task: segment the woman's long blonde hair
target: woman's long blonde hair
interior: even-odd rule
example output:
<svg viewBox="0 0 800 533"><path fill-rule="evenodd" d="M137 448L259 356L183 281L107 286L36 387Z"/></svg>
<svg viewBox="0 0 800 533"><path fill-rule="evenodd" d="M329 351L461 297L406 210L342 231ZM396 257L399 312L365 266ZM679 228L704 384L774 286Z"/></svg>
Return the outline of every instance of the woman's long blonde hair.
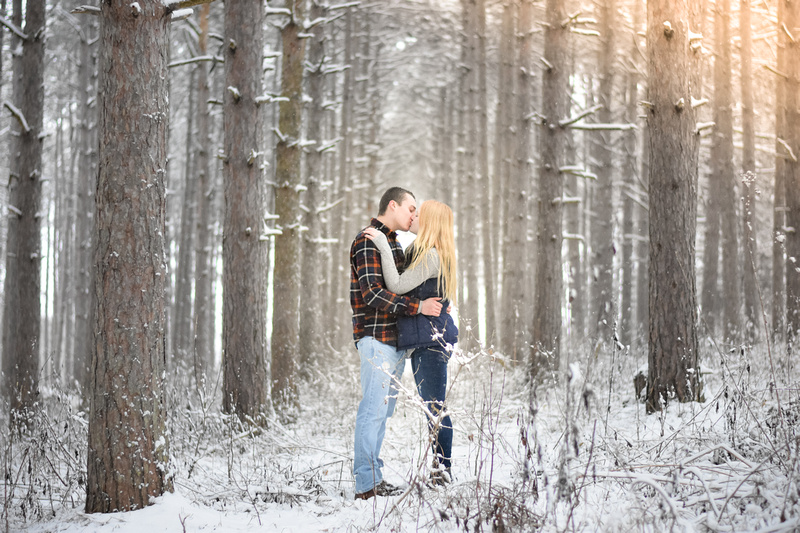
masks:
<svg viewBox="0 0 800 533"><path fill-rule="evenodd" d="M411 249L411 268L415 267L421 263L431 248L436 248L440 259L440 270L438 278L438 290L446 299L454 303L457 293L456 257L454 234L454 219L452 209L445 204L434 200L428 200L422 203L419 212L419 231Z"/></svg>

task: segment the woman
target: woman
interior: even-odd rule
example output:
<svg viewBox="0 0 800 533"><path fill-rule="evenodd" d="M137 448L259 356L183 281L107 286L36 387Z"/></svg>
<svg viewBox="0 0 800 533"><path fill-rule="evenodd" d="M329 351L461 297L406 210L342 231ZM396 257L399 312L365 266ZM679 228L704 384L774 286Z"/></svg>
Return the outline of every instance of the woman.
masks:
<svg viewBox="0 0 800 533"><path fill-rule="evenodd" d="M450 416L444 413L447 382L447 363L454 344L457 340L458 331L452 318L447 311L450 302L455 299L457 287L453 213L447 205L430 199L422 204L419 211L419 231L416 239L406 252L406 268L402 275L398 274L389 245L384 234L370 228L366 229L367 237L374 241L381 254L383 276L387 289L397 294L408 294L421 299L436 297L442 298L442 311L439 317L429 317L422 315L398 318L398 349L414 349L411 358L413 371L418 391L433 416L439 418L429 421L429 427L434 434L434 469L431 480L438 485L451 481L451 455L453 432Z"/></svg>

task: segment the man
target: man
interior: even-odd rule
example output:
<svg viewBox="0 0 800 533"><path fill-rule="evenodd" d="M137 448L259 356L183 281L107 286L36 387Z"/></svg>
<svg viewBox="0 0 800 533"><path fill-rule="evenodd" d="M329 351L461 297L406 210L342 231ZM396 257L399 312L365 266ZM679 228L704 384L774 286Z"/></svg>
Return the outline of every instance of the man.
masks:
<svg viewBox="0 0 800 533"><path fill-rule="evenodd" d="M350 246L350 297L353 314L354 337L361 361L360 374L362 393L356 420L354 458L355 498L365 500L377 495L382 496L396 494L399 489L384 481L381 469L383 464L379 456L388 417L392 414L396 400L393 380L401 377L405 360L405 351L396 350L397 334L397 316L421 313L430 316L439 316L441 304L436 297L425 300L402 296L389 292L385 287L381 269L381 256L376 246L361 231ZM412 193L399 187L393 187L386 191L380 200L378 217L371 220L370 225L386 235L394 254L394 259L398 269L402 269L404 257L396 235L397 230L408 231L415 219L416 201Z"/></svg>

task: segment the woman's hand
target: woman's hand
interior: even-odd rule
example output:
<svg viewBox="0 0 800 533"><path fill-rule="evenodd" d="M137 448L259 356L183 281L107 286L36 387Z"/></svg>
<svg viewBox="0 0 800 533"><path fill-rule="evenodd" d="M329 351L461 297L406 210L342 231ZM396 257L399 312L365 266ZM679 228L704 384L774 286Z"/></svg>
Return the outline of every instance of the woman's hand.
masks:
<svg viewBox="0 0 800 533"><path fill-rule="evenodd" d="M380 232L375 228L371 226L369 226L364 230L364 234L366 235L369 240L374 241L378 236L378 235L382 233Z"/></svg>

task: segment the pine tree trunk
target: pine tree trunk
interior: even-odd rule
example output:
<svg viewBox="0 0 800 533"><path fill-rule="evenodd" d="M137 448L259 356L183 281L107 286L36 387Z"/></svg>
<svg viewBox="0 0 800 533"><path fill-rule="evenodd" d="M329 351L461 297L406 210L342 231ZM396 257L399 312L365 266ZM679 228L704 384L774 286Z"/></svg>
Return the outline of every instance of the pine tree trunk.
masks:
<svg viewBox="0 0 800 533"><path fill-rule="evenodd" d="M21 115L12 127L19 133L15 143L17 156L9 183L7 252L4 296L3 357L10 365L5 376L5 390L10 403L12 428L28 425L38 395L40 335L41 252L40 213L43 172L42 166L43 140L44 89L43 82L45 46L45 0L27 0L24 33L29 36L21 44L21 54L14 62L14 102ZM14 18L17 25L21 22L21 6L15 2Z"/></svg>
<svg viewBox="0 0 800 533"><path fill-rule="evenodd" d="M691 103L693 66L689 48L688 21L683 17L690 11L686 0L657 0L647 3L647 46L649 61L649 80L660 80L649 85L647 101L651 103L647 113L650 148L649 209L650 216L649 297L649 374L647 396L647 412L660 411L673 394L681 402L697 400L701 397L701 385L698 361L696 294L694 271L695 252L697 167L695 119Z"/></svg>
<svg viewBox="0 0 800 533"><path fill-rule="evenodd" d="M210 155L212 147L211 130L211 119L208 102L210 95L207 64L201 62L197 67L197 101L196 105L197 133L196 151L194 156L195 168L195 178L198 183L196 230L197 236L195 255L195 309L194 322L195 340L193 354L193 364L196 382L199 389L205 375L213 370L214 322L213 287L214 277L212 263L214 195L215 188L210 163ZM200 9L198 45L198 54L205 55L208 49L209 19L210 4L205 4Z"/></svg>
<svg viewBox="0 0 800 533"><path fill-rule="evenodd" d="M273 293L276 304L273 311L272 350L272 400L276 409L287 415L297 404L296 376L300 326L301 245L303 214L300 208L301 163L301 149L299 143L302 132L302 99L303 67L305 59L305 39L299 35L303 30L301 22L304 18L304 0L289 0L285 6L294 14L282 29L283 47L281 97L287 99L280 102L279 128L281 135L277 143L276 194L276 212L282 233L276 237Z"/></svg>
<svg viewBox="0 0 800 533"><path fill-rule="evenodd" d="M547 371L559 369L563 298L562 259L562 217L563 177L560 171L564 155L566 131L558 123L567 117L569 97L568 41L569 37L569 26L562 24L567 17L565 3L561 0L546 0L547 24L544 31L545 44L544 59L547 65L543 71L540 133L539 138L540 165L538 174L536 275L533 324L533 346L529 363L531 379L539 380Z"/></svg>
<svg viewBox="0 0 800 533"><path fill-rule="evenodd" d="M165 373L165 288L167 281L165 242L165 175L167 164L168 96L167 75L170 16L160 0L140 0L141 11L132 11L128 4L101 4L100 67L100 144L97 195L94 297L95 312L90 401L86 512L126 511L143 507L172 487L166 472L168 450L163 401Z"/></svg>
<svg viewBox="0 0 800 533"><path fill-rule="evenodd" d="M786 232L786 311L787 342L789 345L789 353L795 353L794 346L800 335L800 263L800 186L800 162L798 158L800 154L800 44L796 38L786 41L784 62L786 67L785 90L786 113L785 118L786 133L785 140L794 157L790 157L785 160L786 226L793 229ZM785 27L795 34L800 26L800 4L787 0L782 0L785 4Z"/></svg>
<svg viewBox="0 0 800 533"><path fill-rule="evenodd" d="M224 140L225 161L223 165L225 207L223 245L223 410L228 413L235 413L243 420L260 423L268 404L267 371L267 306L269 240L261 238L265 226L264 217L267 212L267 185L263 170L265 161L262 117L255 99L262 95L263 26L264 4L260 2L233 3L228 1L225 5L224 37L225 41Z"/></svg>
<svg viewBox="0 0 800 533"><path fill-rule="evenodd" d="M591 184L594 190L594 220L592 226L592 259L591 266L596 276L593 284L592 313L595 322L589 326L598 342L611 345L617 313L617 295L614 289L614 261L615 249L613 225L614 221L614 172L613 150L614 137L610 131L599 131L594 136L592 147L592 160L596 162L597 181ZM598 100L601 107L597 114L600 123L613 123L612 117L614 92L616 6L614 0L604 0L599 4L601 44L600 54L598 58L599 86Z"/></svg>
<svg viewBox="0 0 800 533"><path fill-rule="evenodd" d="M745 336L744 341L752 344L758 336L760 317L760 306L757 283L758 261L758 251L756 235L756 221L754 216L756 207L756 175L753 90L752 85L752 36L750 0L741 0L739 25L741 44L740 48L741 66L741 101L743 134L742 139L743 146L742 161L743 183L742 237L744 250L743 277L743 289L745 320L743 331Z"/></svg>
<svg viewBox="0 0 800 533"><path fill-rule="evenodd" d="M712 152L712 164L715 170L713 177L718 183L719 188L722 256L722 272L724 311L723 338L725 342L739 342L740 322L741 293L739 277L739 264L741 260L738 251L738 230L740 226L737 212L736 189L736 177L733 158L733 116L730 31L730 0L717 0L714 10L715 16L715 59L714 119L715 125Z"/></svg>
<svg viewBox="0 0 800 533"><path fill-rule="evenodd" d="M81 22L80 66L78 77L82 81L78 109L79 130L78 135L78 171L77 216L75 248L78 256L76 276L75 347L71 373L79 388L84 391L83 400L88 400L88 384L92 345L92 312L91 287L93 283L93 268L94 202L97 177L97 107L96 103L97 91L97 71L95 38L98 32L95 17L82 17Z"/></svg>
<svg viewBox="0 0 800 533"><path fill-rule="evenodd" d="M509 127L514 129L516 133L510 143L509 154L511 161L509 171L509 182L505 195L507 228L503 242L503 308L505 315L502 338L507 342L504 352L515 362L524 362L528 354L528 326L530 317L529 302L533 295L528 292L529 287L525 273L527 269L529 200L532 183L531 146L531 116L533 109L533 81L532 70L534 49L532 32L533 16L533 3L529 0L523 0L518 7L518 31L514 33L513 18L515 14L511 13L511 35L517 34L521 36L517 42L518 67L508 84L516 88L516 94L511 101L516 108L509 110Z"/></svg>
<svg viewBox="0 0 800 533"><path fill-rule="evenodd" d="M786 231L787 224L786 203L786 189L787 179L786 148L780 143L787 138L786 107L786 83L784 77L779 77L776 83L775 131L776 135L776 149L774 184L772 265L772 327L773 343L777 344L786 341L786 282L785 278L786 268ZM786 15L786 3L778 0L778 27L777 68L778 72L786 72L786 58L787 38L781 27Z"/></svg>
<svg viewBox="0 0 800 533"><path fill-rule="evenodd" d="M194 101L195 87L195 77L193 69L189 76L186 126L183 198L181 209L180 228L175 286L175 296L174 315L172 323L172 356L177 364L186 369L190 368L192 357L190 353L192 346L191 338L192 324L192 286L194 255L194 241L197 194L197 180L192 168L194 138L193 125L195 113Z"/></svg>
<svg viewBox="0 0 800 533"><path fill-rule="evenodd" d="M307 76L309 108L306 136L310 142L314 142L306 154L306 181L304 225L308 228L302 238L302 267L301 303L299 348L300 366L299 370L301 375L307 378L311 375L311 366L316 365L319 359L315 355L321 355L323 319L322 300L323 251L321 214L317 210L322 206L323 160L323 149L324 95L325 74L323 70L326 65L325 54L325 33L323 24L318 24L313 28L308 47L308 67ZM320 0L311 0L309 20L318 20L325 16L326 10Z"/></svg>
<svg viewBox="0 0 800 533"><path fill-rule="evenodd" d="M478 80L477 109L478 135L477 150L478 174L474 198L477 207L478 198L481 198L481 255L483 270L484 305L485 313L485 329L482 340L490 346L498 334L496 317L497 281L495 274L497 250L493 218L498 206L493 196L493 181L489 171L488 132L488 102L486 72L486 49L487 45L486 26L486 9L485 0L476 0L475 4L476 29L475 33L476 45L476 64Z"/></svg>

